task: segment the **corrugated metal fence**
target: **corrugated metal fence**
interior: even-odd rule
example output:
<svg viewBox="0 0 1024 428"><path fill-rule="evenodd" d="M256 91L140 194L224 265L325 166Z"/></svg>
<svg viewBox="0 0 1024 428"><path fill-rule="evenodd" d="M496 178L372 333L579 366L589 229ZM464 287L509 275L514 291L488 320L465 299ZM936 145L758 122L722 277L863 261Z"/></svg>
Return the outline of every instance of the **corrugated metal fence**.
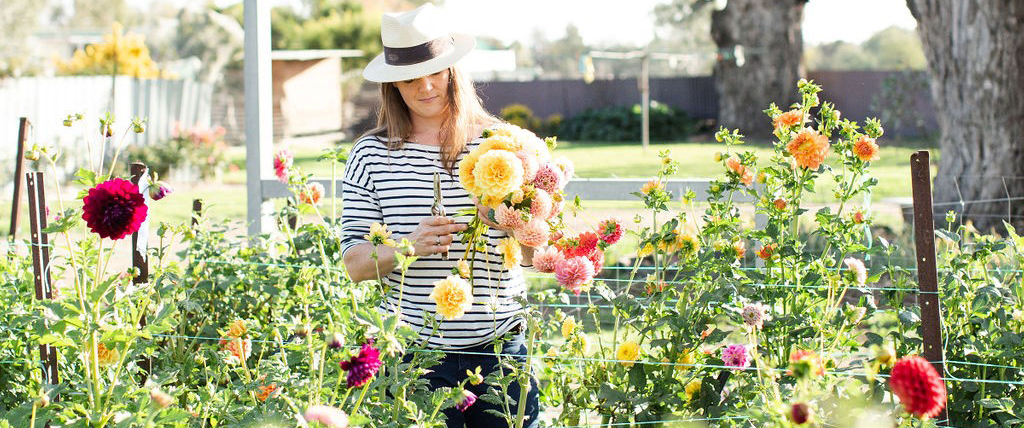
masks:
<svg viewBox="0 0 1024 428"><path fill-rule="evenodd" d="M86 157L85 145L88 140L95 146L100 143L98 121L107 111L115 116L115 131L122 132L134 116L147 118L146 132L142 134L129 133L124 139L125 144L151 144L169 139L178 123L184 126L210 126L212 85L186 80L137 79L132 77L85 76L81 77L35 77L11 79L0 79L0 171L0 186L10 182L10 168L6 167L13 159L20 117L27 117L33 125L28 140L29 144L57 145L63 149L67 160L66 167L71 170ZM70 129L61 125L67 114L82 113L85 121ZM115 145L121 142L121 134L112 139Z"/></svg>

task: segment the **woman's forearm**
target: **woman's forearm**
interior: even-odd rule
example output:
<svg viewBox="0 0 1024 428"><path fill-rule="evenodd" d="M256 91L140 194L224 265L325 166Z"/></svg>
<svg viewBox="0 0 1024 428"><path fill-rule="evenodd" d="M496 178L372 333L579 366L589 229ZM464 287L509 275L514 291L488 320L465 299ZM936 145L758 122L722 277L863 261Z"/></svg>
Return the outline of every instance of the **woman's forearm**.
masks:
<svg viewBox="0 0 1024 428"><path fill-rule="evenodd" d="M378 273L382 277L387 275L393 271L396 265L395 256L395 249L385 245L380 245L376 246L376 261L372 256L374 252L374 245L367 242L355 246L345 253L344 258L346 269L351 280L355 282L359 282L378 278Z"/></svg>

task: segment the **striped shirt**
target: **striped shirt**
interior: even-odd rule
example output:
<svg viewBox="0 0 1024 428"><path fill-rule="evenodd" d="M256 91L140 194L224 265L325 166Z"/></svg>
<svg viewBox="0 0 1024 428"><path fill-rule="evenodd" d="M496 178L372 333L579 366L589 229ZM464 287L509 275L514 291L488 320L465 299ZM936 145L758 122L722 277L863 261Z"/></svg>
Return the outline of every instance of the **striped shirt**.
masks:
<svg viewBox="0 0 1024 428"><path fill-rule="evenodd" d="M441 190L445 209L450 217L459 210L474 206L467 191L460 184L457 169L450 174L441 166L440 147L406 142L401 149L389 151L383 140L377 137L366 137L356 143L350 153L342 183L343 201L341 246L343 254L356 245L367 242L365 238L373 222L384 223L396 238L413 232L423 218L431 216L433 200L433 173L441 172ZM387 273L381 272L381 279L390 290L379 308L383 313L393 313L395 307L401 307L402 321L418 331L430 348L447 349L461 349L485 344L523 322L517 315L524 309L515 297L525 295L526 288L521 267L504 270L502 256L495 250L499 240L508 236L506 232L491 228L487 234L488 244L486 252L477 252L474 263L473 306L462 317L444 321L436 312L436 304L429 298L435 281L446 278L459 260L466 257L466 246L457 239L449 247L449 260L443 260L440 254L422 256L410 266L405 276L401 302L398 289L403 277L398 269ZM460 158L478 145L481 140L475 140L467 144ZM439 325L435 331L428 321L436 318ZM457 223L468 223L466 217L454 217Z"/></svg>

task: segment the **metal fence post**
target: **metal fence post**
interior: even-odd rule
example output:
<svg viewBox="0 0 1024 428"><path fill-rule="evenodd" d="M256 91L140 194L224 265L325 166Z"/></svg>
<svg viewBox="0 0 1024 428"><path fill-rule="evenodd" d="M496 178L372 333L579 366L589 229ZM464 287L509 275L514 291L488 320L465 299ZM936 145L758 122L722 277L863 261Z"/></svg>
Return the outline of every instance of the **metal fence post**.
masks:
<svg viewBox="0 0 1024 428"><path fill-rule="evenodd" d="M50 254L47 234L42 232L47 223L45 206L44 177L43 172L28 172L26 176L26 187L28 191L29 202L31 249L33 265L33 274L35 289L36 300L53 299L53 293L50 272ZM57 349L47 344L39 344L40 359L43 366L43 383L54 385L59 384L59 378L57 366Z"/></svg>

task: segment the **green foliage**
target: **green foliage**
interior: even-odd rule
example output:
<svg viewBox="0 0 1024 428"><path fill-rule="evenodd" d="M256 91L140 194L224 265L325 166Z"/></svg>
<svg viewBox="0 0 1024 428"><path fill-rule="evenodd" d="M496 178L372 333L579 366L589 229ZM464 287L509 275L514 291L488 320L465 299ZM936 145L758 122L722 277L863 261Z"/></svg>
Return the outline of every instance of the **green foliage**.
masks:
<svg viewBox="0 0 1024 428"><path fill-rule="evenodd" d="M640 104L630 106L620 106L586 110L579 114L563 121L558 131L559 137L565 140L574 141L584 140L589 141L639 141L641 137L642 112ZM704 123L691 117L687 113L653 100L650 107L650 137L652 141L679 141L704 130Z"/></svg>
<svg viewBox="0 0 1024 428"><path fill-rule="evenodd" d="M196 168L200 179L210 179L216 177L226 166L226 144L223 139L225 128L219 127L209 129L197 127L185 129L177 129L177 135L166 142L140 146L132 146L128 148L127 153L129 159L146 164L151 170L164 177L169 176L171 169L187 166Z"/></svg>
<svg viewBox="0 0 1024 428"><path fill-rule="evenodd" d="M542 137L547 136L552 136L558 134L563 121L562 115L554 114L550 116L545 120L535 116L533 112L528 106L521 104L511 104L501 109L499 116L508 123L527 129Z"/></svg>
<svg viewBox="0 0 1024 428"><path fill-rule="evenodd" d="M805 51L805 64L809 70L924 70L927 64L920 39L914 30L909 30L896 27L890 27L877 33L859 45L843 41L839 41L808 47Z"/></svg>

